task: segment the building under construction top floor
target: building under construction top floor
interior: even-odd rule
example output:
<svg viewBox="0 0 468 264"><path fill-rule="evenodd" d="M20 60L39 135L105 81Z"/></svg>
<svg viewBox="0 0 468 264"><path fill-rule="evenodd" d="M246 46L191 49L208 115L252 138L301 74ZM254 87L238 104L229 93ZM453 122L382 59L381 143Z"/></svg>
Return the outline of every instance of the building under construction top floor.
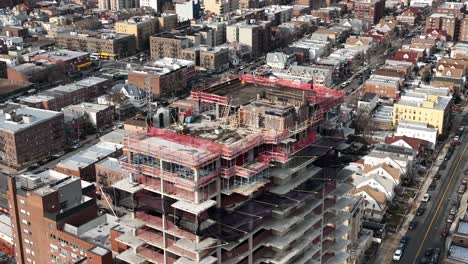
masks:
<svg viewBox="0 0 468 264"><path fill-rule="evenodd" d="M134 211L135 229L116 238L117 242L125 245L129 248L116 257L125 263L244 263L346 263L349 257L347 246L353 230L351 222L359 220L353 212L361 206L347 194L351 187L332 173L314 165L317 156L330 150L315 144L321 121L330 118L342 99L343 93L325 88L307 86L281 80L271 80L248 76L237 78L192 93L191 100L198 101L195 108L179 109L179 120L185 120L164 129L150 127L147 133L133 134L126 137L127 156L122 160L122 167L130 173L130 178L113 184L120 200L115 202Z"/></svg>

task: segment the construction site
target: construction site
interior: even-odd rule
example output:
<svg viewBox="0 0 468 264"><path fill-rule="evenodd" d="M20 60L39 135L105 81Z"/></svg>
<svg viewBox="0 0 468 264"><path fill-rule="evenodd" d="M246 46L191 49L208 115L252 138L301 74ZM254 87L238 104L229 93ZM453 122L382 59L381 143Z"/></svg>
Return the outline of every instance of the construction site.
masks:
<svg viewBox="0 0 468 264"><path fill-rule="evenodd" d="M342 91L285 80L243 75L193 91L188 99L193 107L179 110L179 121L164 128L148 127L148 131L128 135L125 139L126 152L121 162L123 168L129 172L130 177L112 185L119 194L117 204L133 211L128 222L131 230L115 239L123 248L117 257L122 263L136 264L145 263L188 263L223 263L227 264L244 263L328 263L332 264L349 263L351 245L358 235L362 200L347 194L352 188L345 177L339 177L335 170L314 165L314 161L334 148L319 142L325 140L321 133L322 126L336 121L344 95Z"/></svg>

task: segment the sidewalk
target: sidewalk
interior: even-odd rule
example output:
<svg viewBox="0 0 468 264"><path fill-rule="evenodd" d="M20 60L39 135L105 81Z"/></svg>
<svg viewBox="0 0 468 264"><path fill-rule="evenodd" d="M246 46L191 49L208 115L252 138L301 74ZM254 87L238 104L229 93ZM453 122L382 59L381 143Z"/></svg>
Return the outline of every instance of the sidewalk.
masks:
<svg viewBox="0 0 468 264"><path fill-rule="evenodd" d="M442 163L447 152L451 142L447 142L443 147L437 156L437 158L430 168L427 172L424 178L423 184L420 189L417 193L410 211L405 218L397 233L392 235L388 235L384 240L380 246L377 252L377 256L373 263L379 264L384 263L391 263L393 255L399 244L400 239L405 235L408 229L409 223L414 219L416 210L420 207L422 196L427 192L430 185L434 177L438 173L439 167Z"/></svg>

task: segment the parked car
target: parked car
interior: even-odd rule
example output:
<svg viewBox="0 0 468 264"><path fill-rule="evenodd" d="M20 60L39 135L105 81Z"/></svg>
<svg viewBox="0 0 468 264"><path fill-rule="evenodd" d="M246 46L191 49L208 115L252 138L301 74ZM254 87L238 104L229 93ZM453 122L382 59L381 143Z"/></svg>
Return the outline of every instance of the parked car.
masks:
<svg viewBox="0 0 468 264"><path fill-rule="evenodd" d="M455 215L451 214L449 216L448 214L447 221L446 219L447 223L453 223L454 219L455 219Z"/></svg>
<svg viewBox="0 0 468 264"><path fill-rule="evenodd" d="M433 253L433 249L431 248L429 248L425 250L425 256L431 256Z"/></svg>
<svg viewBox="0 0 468 264"><path fill-rule="evenodd" d="M462 184L461 184L458 189L457 192L460 194L464 194L466 190L466 185Z"/></svg>
<svg viewBox="0 0 468 264"><path fill-rule="evenodd" d="M424 214L425 210L425 208L423 207L421 207L417 209L416 214L418 216L420 216Z"/></svg>
<svg viewBox="0 0 468 264"><path fill-rule="evenodd" d="M409 224L409 225L408 229L411 230L415 229L417 227L417 223L419 222L415 221L411 221Z"/></svg>
<svg viewBox="0 0 468 264"><path fill-rule="evenodd" d="M455 215L456 215L458 211L457 207L453 206L455 207L452 207L451 211L450 209L450 214Z"/></svg>
<svg viewBox="0 0 468 264"><path fill-rule="evenodd" d="M454 138L455 141L458 141L460 138L457 134Z"/></svg>
<svg viewBox="0 0 468 264"><path fill-rule="evenodd" d="M435 180L433 180L430 185L429 187L429 191L432 191L436 189L437 185L437 181Z"/></svg>
<svg viewBox="0 0 468 264"><path fill-rule="evenodd" d="M393 256L393 260L398 261L400 260L402 255L403 251L402 249L398 248L395 252Z"/></svg>
<svg viewBox="0 0 468 264"><path fill-rule="evenodd" d="M428 202L430 200L431 196L431 195L427 193L423 196L422 201L423 202Z"/></svg>
<svg viewBox="0 0 468 264"><path fill-rule="evenodd" d="M400 245L401 243L404 247L406 245L409 239L407 236L403 236L400 240Z"/></svg>
<svg viewBox="0 0 468 264"><path fill-rule="evenodd" d="M439 180L441 177L441 173L440 175L439 173L435 175L434 178L435 180Z"/></svg>

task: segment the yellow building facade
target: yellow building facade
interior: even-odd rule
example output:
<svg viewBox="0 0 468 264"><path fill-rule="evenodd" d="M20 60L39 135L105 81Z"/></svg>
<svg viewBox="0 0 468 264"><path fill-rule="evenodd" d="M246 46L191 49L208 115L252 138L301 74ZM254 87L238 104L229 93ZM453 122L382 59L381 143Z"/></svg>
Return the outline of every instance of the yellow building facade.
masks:
<svg viewBox="0 0 468 264"><path fill-rule="evenodd" d="M402 120L428 124L428 125L438 129L438 134L440 135L444 133L447 126L450 113L451 97L447 96L430 95L418 94L414 97L415 93L410 95L402 97L393 107L393 125L395 126Z"/></svg>
<svg viewBox="0 0 468 264"><path fill-rule="evenodd" d="M150 17L134 17L130 19L125 21L120 21L115 23L115 27L116 33L134 35L136 39L137 49L141 50L149 47L149 43L150 37L158 32L158 22L156 18Z"/></svg>

